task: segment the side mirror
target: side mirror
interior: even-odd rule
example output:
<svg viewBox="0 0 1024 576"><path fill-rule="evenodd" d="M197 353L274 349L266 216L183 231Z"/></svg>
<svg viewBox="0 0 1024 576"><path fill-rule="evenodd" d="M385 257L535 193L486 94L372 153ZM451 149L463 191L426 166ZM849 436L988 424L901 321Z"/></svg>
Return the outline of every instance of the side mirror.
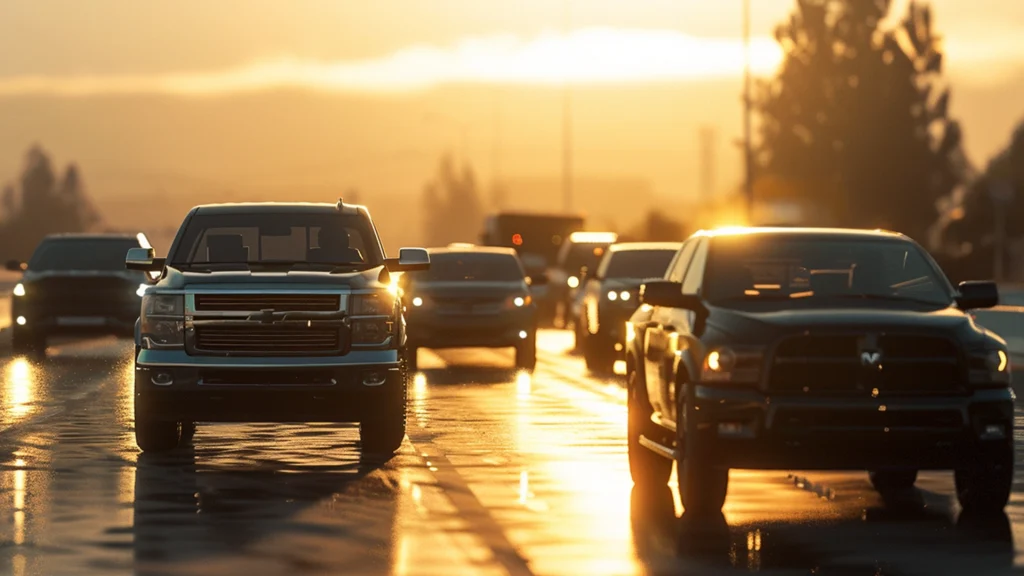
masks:
<svg viewBox="0 0 1024 576"><path fill-rule="evenodd" d="M7 271L23 272L27 267L26 263L16 260L8 260L5 266Z"/></svg>
<svg viewBox="0 0 1024 576"><path fill-rule="evenodd" d="M159 272L163 270L166 260L165 258L155 258L155 252L153 248L142 248L136 247L128 250L125 262L126 269L147 272Z"/></svg>
<svg viewBox="0 0 1024 576"><path fill-rule="evenodd" d="M407 272L428 270L430 266L430 261L428 252L422 248L401 248L399 252L399 257L386 259L385 264L389 272Z"/></svg>
<svg viewBox="0 0 1024 576"><path fill-rule="evenodd" d="M990 308L999 304L999 299L998 289L996 283L987 281L967 281L959 283L958 288L959 293L956 299L958 306L963 310Z"/></svg>
<svg viewBox="0 0 1024 576"><path fill-rule="evenodd" d="M682 294L682 284L678 282L660 280L645 283L641 285L639 298L642 304L661 307L686 309L696 311L704 308L698 296Z"/></svg>
<svg viewBox="0 0 1024 576"><path fill-rule="evenodd" d="M527 283L531 286L542 286L548 284L550 279L546 272L539 272L529 276L527 279Z"/></svg>

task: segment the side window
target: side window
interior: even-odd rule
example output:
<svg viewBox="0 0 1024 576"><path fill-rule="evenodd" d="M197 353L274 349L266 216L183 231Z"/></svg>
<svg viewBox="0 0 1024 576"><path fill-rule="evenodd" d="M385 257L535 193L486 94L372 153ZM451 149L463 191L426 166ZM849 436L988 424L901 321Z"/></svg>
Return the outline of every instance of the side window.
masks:
<svg viewBox="0 0 1024 576"><path fill-rule="evenodd" d="M683 286L682 290L684 294L697 294L703 282L709 242L707 239L701 239L688 270L683 281Z"/></svg>
<svg viewBox="0 0 1024 576"><path fill-rule="evenodd" d="M675 282L682 282L685 273L694 251L698 243L697 239L692 239L686 241L673 261L666 276L667 280Z"/></svg>

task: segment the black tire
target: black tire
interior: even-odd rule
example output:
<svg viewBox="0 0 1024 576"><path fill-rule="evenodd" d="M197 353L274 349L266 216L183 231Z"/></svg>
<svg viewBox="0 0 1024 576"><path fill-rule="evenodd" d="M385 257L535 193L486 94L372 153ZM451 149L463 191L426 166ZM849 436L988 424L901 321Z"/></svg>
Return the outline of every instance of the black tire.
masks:
<svg viewBox="0 0 1024 576"><path fill-rule="evenodd" d="M15 328L12 333L12 351L16 354L22 354L26 355L37 356L45 354L46 346L46 338L27 329L21 328Z"/></svg>
<svg viewBox="0 0 1024 576"><path fill-rule="evenodd" d="M913 469L883 469L869 472L869 480L876 491L883 495L900 493L908 491L913 488L917 478L918 471Z"/></svg>
<svg viewBox="0 0 1024 576"><path fill-rule="evenodd" d="M597 375L604 376L610 375L614 373L614 364L616 357L613 345L606 338L599 334L594 335L588 335L584 343L584 354L587 368L593 373Z"/></svg>
<svg viewBox="0 0 1024 576"><path fill-rule="evenodd" d="M954 476L957 496L960 504L965 512L977 514L989 514L1001 512L1007 504L1012 490L1014 462L1013 441L1007 441L989 446L979 446L970 462L962 468L955 470Z"/></svg>
<svg viewBox="0 0 1024 576"><path fill-rule="evenodd" d="M532 372L535 368L537 360L536 345L536 332L531 332L530 335L516 346L515 357L515 365L517 369L524 370Z"/></svg>
<svg viewBox="0 0 1024 576"><path fill-rule="evenodd" d="M689 390L684 394L679 394L677 413L684 415L677 424L677 479L680 498L687 514L720 514L728 492L729 468L712 465L711 443L713 430L697 430L692 403L685 397L693 393Z"/></svg>
<svg viewBox="0 0 1024 576"><path fill-rule="evenodd" d="M181 429L181 437L179 443L181 445L187 445L191 443L197 429L196 422L192 421L184 421L180 423Z"/></svg>
<svg viewBox="0 0 1024 576"><path fill-rule="evenodd" d="M136 442L141 451L154 453L165 452L175 449L180 444L182 435L181 424L175 421L154 421L146 414L146 410L137 403L135 409L135 432Z"/></svg>
<svg viewBox="0 0 1024 576"><path fill-rule="evenodd" d="M647 397L640 388L642 384L638 380L635 370L629 370L627 377L627 443L630 471L634 486L645 490L667 489L673 462L669 459L657 454L640 444L640 436L644 435L656 441L661 440L660 435L651 436L655 425L651 420L651 410Z"/></svg>
<svg viewBox="0 0 1024 576"><path fill-rule="evenodd" d="M362 452L364 456L368 455L387 458L394 454L400 447L405 437L406 431L406 413L408 370L408 364L403 371L401 386L391 392L376 406L372 408L369 416L360 423L360 436Z"/></svg>

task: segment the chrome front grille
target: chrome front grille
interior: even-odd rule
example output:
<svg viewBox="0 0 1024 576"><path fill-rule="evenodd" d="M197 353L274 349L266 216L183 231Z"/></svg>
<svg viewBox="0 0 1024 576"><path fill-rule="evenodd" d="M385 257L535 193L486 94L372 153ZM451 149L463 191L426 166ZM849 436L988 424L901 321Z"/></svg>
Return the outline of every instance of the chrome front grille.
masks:
<svg viewBox="0 0 1024 576"><path fill-rule="evenodd" d="M799 394L898 395L953 393L964 389L965 373L957 345L947 338L912 334L842 334L838 335L802 335L786 339L777 346L769 369L768 388L771 392Z"/></svg>
<svg viewBox="0 0 1024 576"><path fill-rule="evenodd" d="M340 294L321 293L280 293L276 294L248 293L201 293L195 295L195 310L199 312L218 311L232 312L247 311L260 311L266 309L272 309L278 312L311 311L323 312L339 310L341 302Z"/></svg>
<svg viewBox="0 0 1024 576"><path fill-rule="evenodd" d="M194 330L194 347L197 352L272 355L323 354L336 354L342 352L344 341L341 326L320 326L303 322L264 324L253 322L245 325L233 324L213 324L196 326Z"/></svg>

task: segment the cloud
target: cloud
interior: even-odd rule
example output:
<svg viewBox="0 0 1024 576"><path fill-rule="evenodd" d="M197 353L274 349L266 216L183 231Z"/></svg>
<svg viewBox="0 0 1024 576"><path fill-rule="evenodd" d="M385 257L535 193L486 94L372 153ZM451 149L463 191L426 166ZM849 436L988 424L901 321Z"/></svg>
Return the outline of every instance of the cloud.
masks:
<svg viewBox="0 0 1024 576"><path fill-rule="evenodd" d="M279 88L298 88L343 92L401 92L421 90L447 84L464 83L558 84L563 83L645 83L735 77L743 72L744 47L739 39L694 37L676 31L605 28L587 28L567 34L547 33L528 39L505 35L467 39L449 47L413 46L379 58L329 62L289 59L265 61L229 70L148 75L101 75L23 76L0 78L0 96L43 94L73 96L150 93L195 96L224 94ZM753 38L750 52L753 71L760 74L772 72L782 59L781 50L770 38Z"/></svg>

